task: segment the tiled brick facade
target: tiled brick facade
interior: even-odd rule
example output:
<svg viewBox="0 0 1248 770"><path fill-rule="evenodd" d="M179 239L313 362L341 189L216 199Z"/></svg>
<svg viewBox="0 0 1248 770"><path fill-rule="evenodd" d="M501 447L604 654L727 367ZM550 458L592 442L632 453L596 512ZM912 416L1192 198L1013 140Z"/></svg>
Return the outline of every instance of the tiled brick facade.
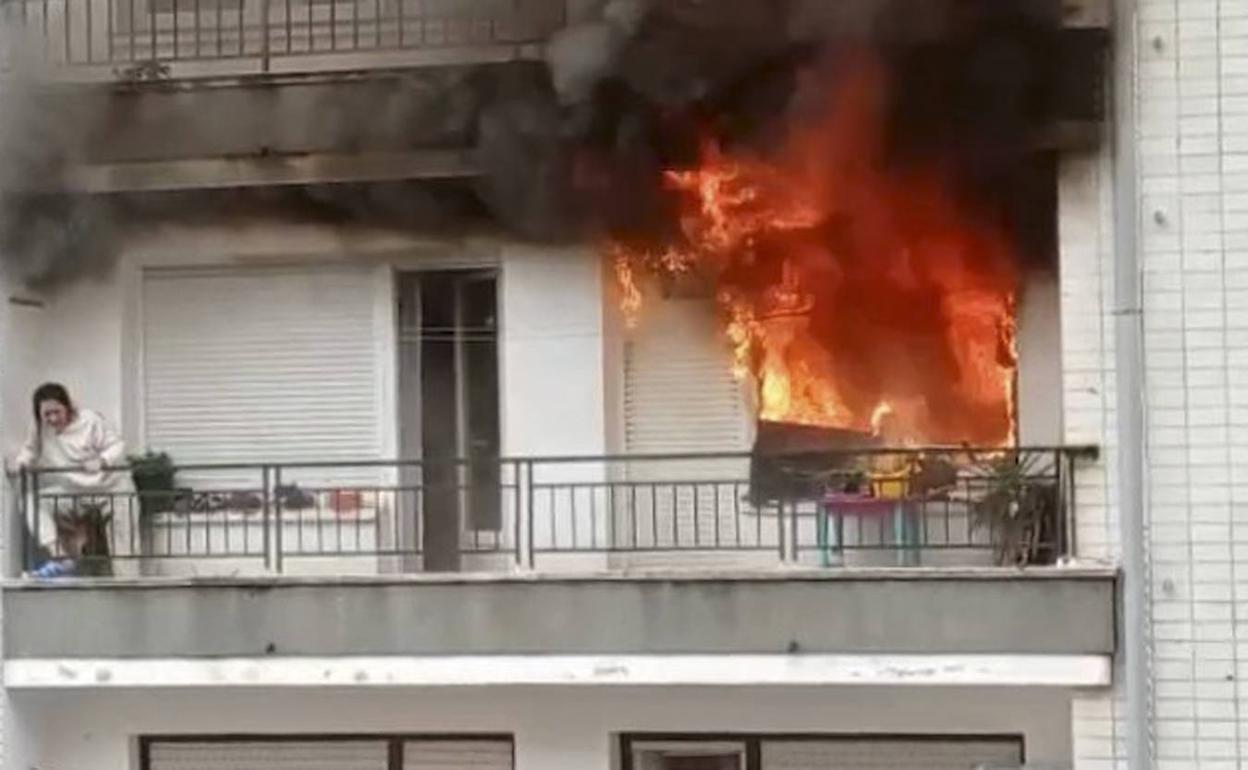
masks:
<svg viewBox="0 0 1248 770"><path fill-rule="evenodd" d="M1144 0L1139 5L1137 52L1138 99L1137 146L1145 337L1148 540L1150 554L1154 739L1158 768L1231 768L1248 758L1248 677L1248 390L1248 3L1241 0ZM1067 441L1094 441L1109 449L1102 465L1083 473L1078 531L1080 556L1095 559L1115 554L1118 535L1114 467L1112 180L1108 151L1099 159L1065 159L1061 183L1061 221L1065 426ZM1125 767L1120 704L1109 693L1079 697L1072 712L1075 765L1080 770Z"/></svg>

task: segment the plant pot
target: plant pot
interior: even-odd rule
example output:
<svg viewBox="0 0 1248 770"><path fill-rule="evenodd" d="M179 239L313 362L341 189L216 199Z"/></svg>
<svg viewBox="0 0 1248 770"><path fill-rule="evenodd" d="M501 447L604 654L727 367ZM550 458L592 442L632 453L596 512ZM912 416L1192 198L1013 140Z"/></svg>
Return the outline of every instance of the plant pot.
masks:
<svg viewBox="0 0 1248 770"><path fill-rule="evenodd" d="M157 514L174 511L179 492L175 487L174 473L169 470L149 473L134 473L132 476L138 500L141 519L149 520Z"/></svg>

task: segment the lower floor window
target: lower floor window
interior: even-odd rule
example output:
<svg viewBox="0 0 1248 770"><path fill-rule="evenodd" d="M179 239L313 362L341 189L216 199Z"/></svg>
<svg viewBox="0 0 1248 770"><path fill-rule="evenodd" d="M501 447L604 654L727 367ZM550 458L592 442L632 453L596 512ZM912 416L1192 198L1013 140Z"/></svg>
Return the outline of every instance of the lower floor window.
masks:
<svg viewBox="0 0 1248 770"><path fill-rule="evenodd" d="M1024 761L1024 746L1022 736L916 735L744 735L722 736L629 734L621 737L622 770L884 770L1004 770L1021 767Z"/></svg>
<svg viewBox="0 0 1248 770"><path fill-rule="evenodd" d="M448 770L454 768L477 770L513 770L513 747L511 736L326 736L301 735L292 736L237 737L197 736L147 737L140 740L140 770Z"/></svg>

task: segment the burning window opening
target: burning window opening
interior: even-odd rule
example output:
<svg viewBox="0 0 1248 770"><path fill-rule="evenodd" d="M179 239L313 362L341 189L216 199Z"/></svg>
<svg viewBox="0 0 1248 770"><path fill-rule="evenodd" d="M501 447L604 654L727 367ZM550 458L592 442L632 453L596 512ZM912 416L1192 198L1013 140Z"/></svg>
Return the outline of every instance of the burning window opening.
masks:
<svg viewBox="0 0 1248 770"><path fill-rule="evenodd" d="M689 274L705 277L714 288L726 344L732 348L736 376L749 379L756 393L759 420L845 430L887 439L896 445L938 444L1011 445L1015 439L1016 313L1021 271L1015 248L999 225L964 204L938 164L895 169L884 161L883 75L872 62L860 60L840 70L829 88L828 107L817 121L792 125L786 142L774 153L726 152L709 142L695 165L667 170L662 182L679 206L679 235L658 247L637 247L617 238L607 244L627 319L643 311L643 288L648 281L670 281Z"/></svg>

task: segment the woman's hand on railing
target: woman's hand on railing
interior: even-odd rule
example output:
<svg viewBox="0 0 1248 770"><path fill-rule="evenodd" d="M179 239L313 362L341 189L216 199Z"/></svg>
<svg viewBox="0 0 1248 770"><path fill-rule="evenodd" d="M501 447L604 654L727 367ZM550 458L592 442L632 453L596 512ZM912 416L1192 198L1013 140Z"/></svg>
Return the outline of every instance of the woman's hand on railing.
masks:
<svg viewBox="0 0 1248 770"><path fill-rule="evenodd" d="M103 462L97 458L92 458L84 461L80 466L83 471L90 474L97 474L103 469Z"/></svg>

